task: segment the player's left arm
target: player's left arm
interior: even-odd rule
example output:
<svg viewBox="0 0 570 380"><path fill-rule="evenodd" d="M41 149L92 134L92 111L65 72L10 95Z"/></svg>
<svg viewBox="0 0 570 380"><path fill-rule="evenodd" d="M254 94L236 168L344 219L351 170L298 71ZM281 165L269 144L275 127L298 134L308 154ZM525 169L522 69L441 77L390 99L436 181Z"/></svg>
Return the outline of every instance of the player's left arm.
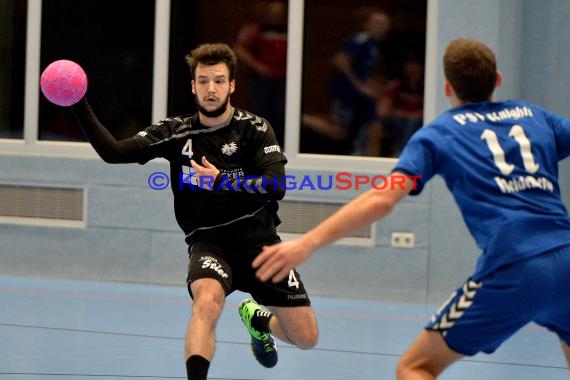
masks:
<svg viewBox="0 0 570 380"><path fill-rule="evenodd" d="M394 172L388 179L389 183L398 183L398 186L390 186L382 190L372 189L362 194L344 206L330 217L298 239L271 246L264 247L263 251L252 263L253 267L257 269L256 274L261 281L271 280L277 282L286 277L289 271L305 261L318 249L330 244L357 229L370 224L376 220L386 217L391 212L398 202L411 192L416 186L413 178L401 172Z"/></svg>
<svg viewBox="0 0 570 380"><path fill-rule="evenodd" d="M115 138L99 120L88 102L85 96L77 103L70 108L78 121L84 134L95 150L104 161L108 163L133 163L138 162L142 154L142 152L135 140L131 138L120 140L116 140Z"/></svg>

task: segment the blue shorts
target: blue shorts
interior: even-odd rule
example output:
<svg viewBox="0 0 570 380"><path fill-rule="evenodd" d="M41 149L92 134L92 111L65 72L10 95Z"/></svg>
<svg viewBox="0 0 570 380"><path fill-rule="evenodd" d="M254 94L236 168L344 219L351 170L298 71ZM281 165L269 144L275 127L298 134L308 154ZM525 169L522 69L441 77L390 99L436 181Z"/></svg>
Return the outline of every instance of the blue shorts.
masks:
<svg viewBox="0 0 570 380"><path fill-rule="evenodd" d="M469 280L450 297L431 319L426 329L440 331L449 347L460 354L471 356L479 352L492 353L506 340L516 332L530 322L534 322L556 333L562 341L570 345L570 292L568 286L570 275L570 245L504 267L477 281Z"/></svg>

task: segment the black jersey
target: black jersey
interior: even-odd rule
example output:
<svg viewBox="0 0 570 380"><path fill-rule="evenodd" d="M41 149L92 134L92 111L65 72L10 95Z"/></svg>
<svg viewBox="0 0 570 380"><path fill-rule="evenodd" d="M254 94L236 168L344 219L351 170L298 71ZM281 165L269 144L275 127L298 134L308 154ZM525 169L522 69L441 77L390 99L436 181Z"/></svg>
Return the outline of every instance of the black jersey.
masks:
<svg viewBox="0 0 570 380"><path fill-rule="evenodd" d="M277 212L278 206L274 195L267 192L265 183L255 189L243 185L246 178L262 177L267 174L267 168L274 164L285 165L286 158L278 144L271 126L266 120L251 113L236 108L227 124L216 127L207 127L200 125L197 113L191 116L167 118L145 129L133 137L141 149L138 162L143 164L154 158L162 157L170 161L170 172L171 186L174 196L174 208L177 221L189 240L202 236L215 236L220 240L219 231L233 231L237 234L241 234L247 224L247 231L254 232L256 236L262 236L265 232L270 233L278 223ZM231 179L236 186L221 186L219 177L216 186L211 190L202 189L194 181L190 159L200 164L203 156L218 169L223 180ZM276 177L274 181L283 180Z"/></svg>

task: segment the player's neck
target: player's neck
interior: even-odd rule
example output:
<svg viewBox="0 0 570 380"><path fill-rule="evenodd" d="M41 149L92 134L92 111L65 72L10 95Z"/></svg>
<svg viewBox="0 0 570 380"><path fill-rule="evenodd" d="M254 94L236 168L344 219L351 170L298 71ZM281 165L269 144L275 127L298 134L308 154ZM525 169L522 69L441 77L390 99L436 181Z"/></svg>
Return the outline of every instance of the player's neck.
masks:
<svg viewBox="0 0 570 380"><path fill-rule="evenodd" d="M452 99L451 98L451 102L453 106L454 107L458 107L466 104L473 103L491 102L492 100L492 98L490 98L482 100L463 100L456 98Z"/></svg>
<svg viewBox="0 0 570 380"><path fill-rule="evenodd" d="M221 115L214 117L209 117L199 112L199 120L201 125L208 127L216 127L222 125L227 124L228 120L232 117L234 111L234 107L229 104L226 109Z"/></svg>

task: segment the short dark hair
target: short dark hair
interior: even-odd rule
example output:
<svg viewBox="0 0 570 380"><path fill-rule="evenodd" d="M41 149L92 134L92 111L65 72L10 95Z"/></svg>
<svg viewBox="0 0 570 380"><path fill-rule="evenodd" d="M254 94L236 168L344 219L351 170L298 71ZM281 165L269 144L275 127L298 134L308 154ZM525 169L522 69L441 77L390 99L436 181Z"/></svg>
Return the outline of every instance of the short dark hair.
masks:
<svg viewBox="0 0 570 380"><path fill-rule="evenodd" d="M221 43L214 43L212 44L203 44L194 49L185 57L186 61L190 68L192 77L194 80L196 68L199 64L208 65L215 65L219 63L225 63L229 71L230 81L235 78L237 63L237 58L234 52L227 44Z"/></svg>
<svg viewBox="0 0 570 380"><path fill-rule="evenodd" d="M491 97L496 85L497 73L496 60L495 55L491 49L483 43L477 40L465 38L459 38L450 42L446 49L443 60L445 77L450 83L459 99L465 102L473 102L489 100Z"/></svg>

